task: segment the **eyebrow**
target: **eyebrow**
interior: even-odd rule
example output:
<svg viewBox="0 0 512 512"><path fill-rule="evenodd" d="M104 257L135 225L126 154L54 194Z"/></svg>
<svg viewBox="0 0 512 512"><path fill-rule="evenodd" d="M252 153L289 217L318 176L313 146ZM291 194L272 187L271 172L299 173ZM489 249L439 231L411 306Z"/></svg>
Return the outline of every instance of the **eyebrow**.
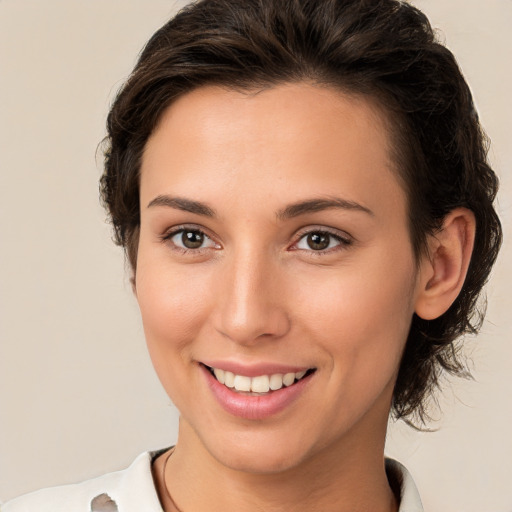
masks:
<svg viewBox="0 0 512 512"><path fill-rule="evenodd" d="M166 195L159 195L149 202L148 207L163 206L172 208L212 218L216 216L215 210L204 203L197 201L179 197L173 197Z"/></svg>
<svg viewBox="0 0 512 512"><path fill-rule="evenodd" d="M356 202L340 198L315 198L291 204L280 210L276 213L276 217L280 220L290 219L304 214L317 212L329 209L339 209L363 212L374 217L374 213L366 207ZM158 206L170 207L175 209L213 218L217 216L215 210L205 203L180 197L174 197L166 195L159 195L149 202L148 208Z"/></svg>
<svg viewBox="0 0 512 512"><path fill-rule="evenodd" d="M356 202L336 197L332 198L325 198L313 199L302 201L292 204L277 212L277 218L283 220L293 218L304 214L317 212L329 209L339 209L357 211L363 212L373 217L374 213L366 207Z"/></svg>

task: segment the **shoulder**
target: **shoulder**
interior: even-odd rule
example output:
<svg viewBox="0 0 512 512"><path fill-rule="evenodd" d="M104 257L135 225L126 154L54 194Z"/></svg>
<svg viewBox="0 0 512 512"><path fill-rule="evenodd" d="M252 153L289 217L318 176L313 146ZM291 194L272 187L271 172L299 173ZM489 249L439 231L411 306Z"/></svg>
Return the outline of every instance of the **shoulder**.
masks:
<svg viewBox="0 0 512 512"><path fill-rule="evenodd" d="M27 494L8 502L0 507L0 512L138 512L142 510L150 512L161 512L161 506L155 489L151 472L151 462L156 453L146 452L137 457L133 463L125 470L109 473L81 483L43 489L32 493Z"/></svg>

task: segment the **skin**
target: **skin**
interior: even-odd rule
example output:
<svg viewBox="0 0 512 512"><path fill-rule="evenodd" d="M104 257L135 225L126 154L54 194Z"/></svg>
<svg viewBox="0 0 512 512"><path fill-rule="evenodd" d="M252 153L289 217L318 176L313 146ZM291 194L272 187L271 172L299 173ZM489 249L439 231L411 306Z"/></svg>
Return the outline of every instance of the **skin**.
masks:
<svg viewBox="0 0 512 512"><path fill-rule="evenodd" d="M151 358L161 382L181 414L178 441L163 478L163 457L156 461L153 474L166 511L175 510L163 489L166 485L182 511L387 511L398 510L385 473L383 456L385 435L394 382L414 310L436 316L442 308L435 291L456 296L467 264L447 262L441 236L430 257L414 260L407 222L407 201L390 157L390 143L383 112L369 100L347 95L332 89L302 83L281 85L251 94L207 86L181 97L167 109L145 148L141 172L141 222L135 288ZM316 369L297 399L280 412L262 420L239 419L222 408L207 387L200 362L210 360L234 361L241 364L276 363ZM446 231L454 246L467 246L471 216L465 212L454 214ZM344 200L343 205L285 215L290 205L312 200ZM183 251L180 228L206 234L202 247ZM328 232L329 248L315 251L308 245L307 233ZM208 207L210 211L184 211L184 205L168 198L184 198Z"/></svg>

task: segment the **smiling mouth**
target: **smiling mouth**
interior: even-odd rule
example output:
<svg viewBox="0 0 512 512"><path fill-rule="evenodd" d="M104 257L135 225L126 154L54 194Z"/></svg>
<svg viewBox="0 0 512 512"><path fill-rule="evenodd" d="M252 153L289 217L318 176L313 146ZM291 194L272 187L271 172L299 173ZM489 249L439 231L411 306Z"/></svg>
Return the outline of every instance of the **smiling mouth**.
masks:
<svg viewBox="0 0 512 512"><path fill-rule="evenodd" d="M265 395L279 390L283 388L292 386L301 380L307 377L317 370L314 368L293 373L262 375L251 377L235 374L229 371L217 368L210 367L202 364L218 382L235 392L240 393L254 395Z"/></svg>

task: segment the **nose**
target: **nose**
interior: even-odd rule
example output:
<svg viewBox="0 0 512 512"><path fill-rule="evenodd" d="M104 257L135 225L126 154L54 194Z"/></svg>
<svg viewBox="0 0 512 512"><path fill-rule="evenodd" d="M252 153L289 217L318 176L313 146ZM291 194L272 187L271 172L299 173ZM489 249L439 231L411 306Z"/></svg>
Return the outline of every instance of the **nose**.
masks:
<svg viewBox="0 0 512 512"><path fill-rule="evenodd" d="M250 345L265 340L277 339L285 335L290 328L290 322L283 290L282 270L277 262L262 254L256 254L252 251L243 251L224 262L224 268L218 284L218 291L216 303L215 326L218 332L235 342L242 345Z"/></svg>

